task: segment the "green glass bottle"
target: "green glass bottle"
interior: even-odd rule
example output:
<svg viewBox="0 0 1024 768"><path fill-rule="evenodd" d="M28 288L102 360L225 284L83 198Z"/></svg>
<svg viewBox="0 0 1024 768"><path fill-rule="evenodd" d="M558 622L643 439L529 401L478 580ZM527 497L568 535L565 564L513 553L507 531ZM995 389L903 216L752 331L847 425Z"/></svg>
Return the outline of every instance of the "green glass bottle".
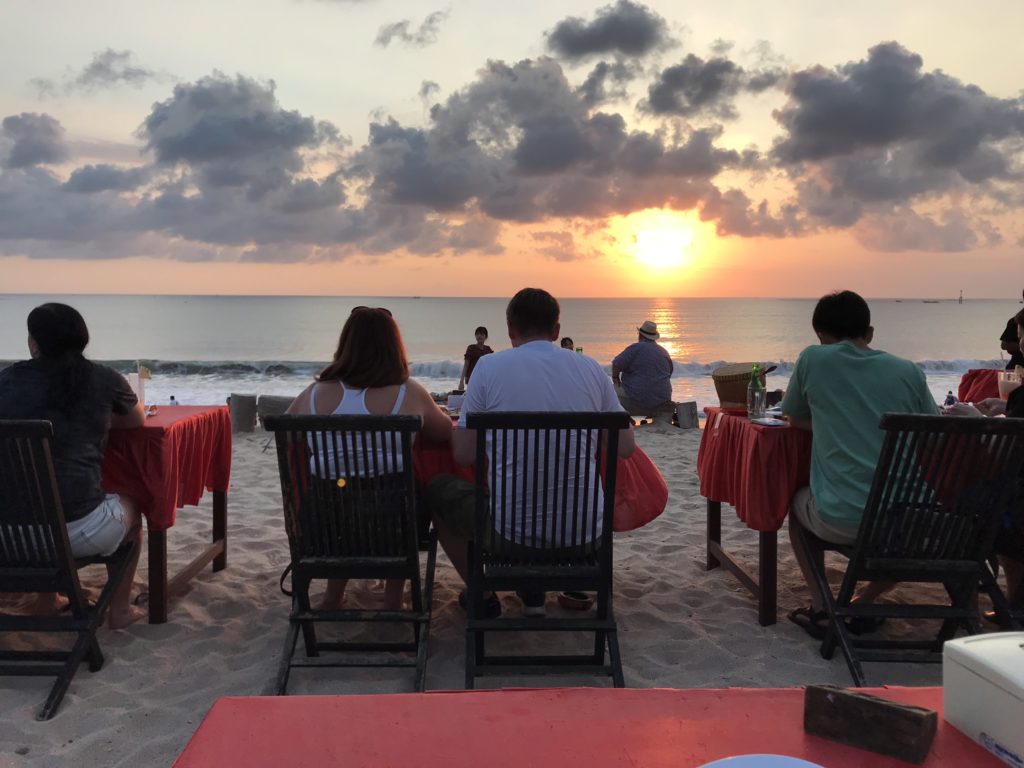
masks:
<svg viewBox="0 0 1024 768"><path fill-rule="evenodd" d="M754 363L752 367L751 375L747 391L747 406L748 418L753 419L765 418L766 402L766 389L762 377L762 369L758 363Z"/></svg>

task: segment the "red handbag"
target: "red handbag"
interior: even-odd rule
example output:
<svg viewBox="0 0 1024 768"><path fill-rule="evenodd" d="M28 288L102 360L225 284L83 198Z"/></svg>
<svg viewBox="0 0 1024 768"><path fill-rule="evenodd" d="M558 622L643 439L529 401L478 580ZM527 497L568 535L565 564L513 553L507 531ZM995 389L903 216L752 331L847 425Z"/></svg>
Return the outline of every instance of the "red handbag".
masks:
<svg viewBox="0 0 1024 768"><path fill-rule="evenodd" d="M657 467L647 454L638 445L629 458L618 458L616 472L616 484L613 520L613 530L617 532L629 531L645 525L659 516L665 509L668 499L668 488L665 480ZM600 467L603 481L605 464L602 460Z"/></svg>

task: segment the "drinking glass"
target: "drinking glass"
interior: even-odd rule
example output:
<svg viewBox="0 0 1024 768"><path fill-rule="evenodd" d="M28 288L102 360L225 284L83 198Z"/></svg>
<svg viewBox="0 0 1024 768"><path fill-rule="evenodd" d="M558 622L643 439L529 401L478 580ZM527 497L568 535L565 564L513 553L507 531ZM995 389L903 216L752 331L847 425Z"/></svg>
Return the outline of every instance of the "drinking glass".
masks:
<svg viewBox="0 0 1024 768"><path fill-rule="evenodd" d="M1020 375L1013 371L999 371L997 378L998 391L1000 399L1006 401L1010 393L1022 384Z"/></svg>

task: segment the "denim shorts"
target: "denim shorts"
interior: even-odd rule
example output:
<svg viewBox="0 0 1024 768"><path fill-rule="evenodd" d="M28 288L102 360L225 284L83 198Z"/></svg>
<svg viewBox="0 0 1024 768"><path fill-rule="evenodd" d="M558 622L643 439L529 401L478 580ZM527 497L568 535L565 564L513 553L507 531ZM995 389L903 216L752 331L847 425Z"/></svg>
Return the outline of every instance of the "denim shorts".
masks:
<svg viewBox="0 0 1024 768"><path fill-rule="evenodd" d="M125 512L117 494L109 494L94 510L84 517L67 524L67 531L72 553L75 557L84 557L100 555L107 556L116 551L123 541L127 532L125 520Z"/></svg>

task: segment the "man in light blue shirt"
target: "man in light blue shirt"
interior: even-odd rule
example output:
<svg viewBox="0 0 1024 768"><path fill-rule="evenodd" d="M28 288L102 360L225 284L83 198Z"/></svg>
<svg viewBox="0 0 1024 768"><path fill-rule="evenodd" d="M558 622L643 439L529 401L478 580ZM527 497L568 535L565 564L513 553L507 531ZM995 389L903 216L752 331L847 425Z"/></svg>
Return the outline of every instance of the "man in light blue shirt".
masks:
<svg viewBox="0 0 1024 768"><path fill-rule="evenodd" d="M671 378L673 363L667 351L656 342L660 335L654 322L646 320L638 329L638 341L629 346L612 360L612 379L621 403L626 410L632 413L669 404L672 395Z"/></svg>
<svg viewBox="0 0 1024 768"><path fill-rule="evenodd" d="M797 361L781 408L794 426L813 431L810 487L798 490L791 503L789 519L794 552L812 593L812 607L794 611L789 617L817 638L826 631L822 596L817 590L809 564L809 554L801 550L792 531L801 526L825 541L851 545L855 540L884 438L878 422L887 412L937 414L938 410L921 369L912 362L868 347L873 337L869 307L863 298L849 290L824 296L816 306L811 322L821 344L804 349ZM873 591L875 597L881 592L881 587Z"/></svg>

